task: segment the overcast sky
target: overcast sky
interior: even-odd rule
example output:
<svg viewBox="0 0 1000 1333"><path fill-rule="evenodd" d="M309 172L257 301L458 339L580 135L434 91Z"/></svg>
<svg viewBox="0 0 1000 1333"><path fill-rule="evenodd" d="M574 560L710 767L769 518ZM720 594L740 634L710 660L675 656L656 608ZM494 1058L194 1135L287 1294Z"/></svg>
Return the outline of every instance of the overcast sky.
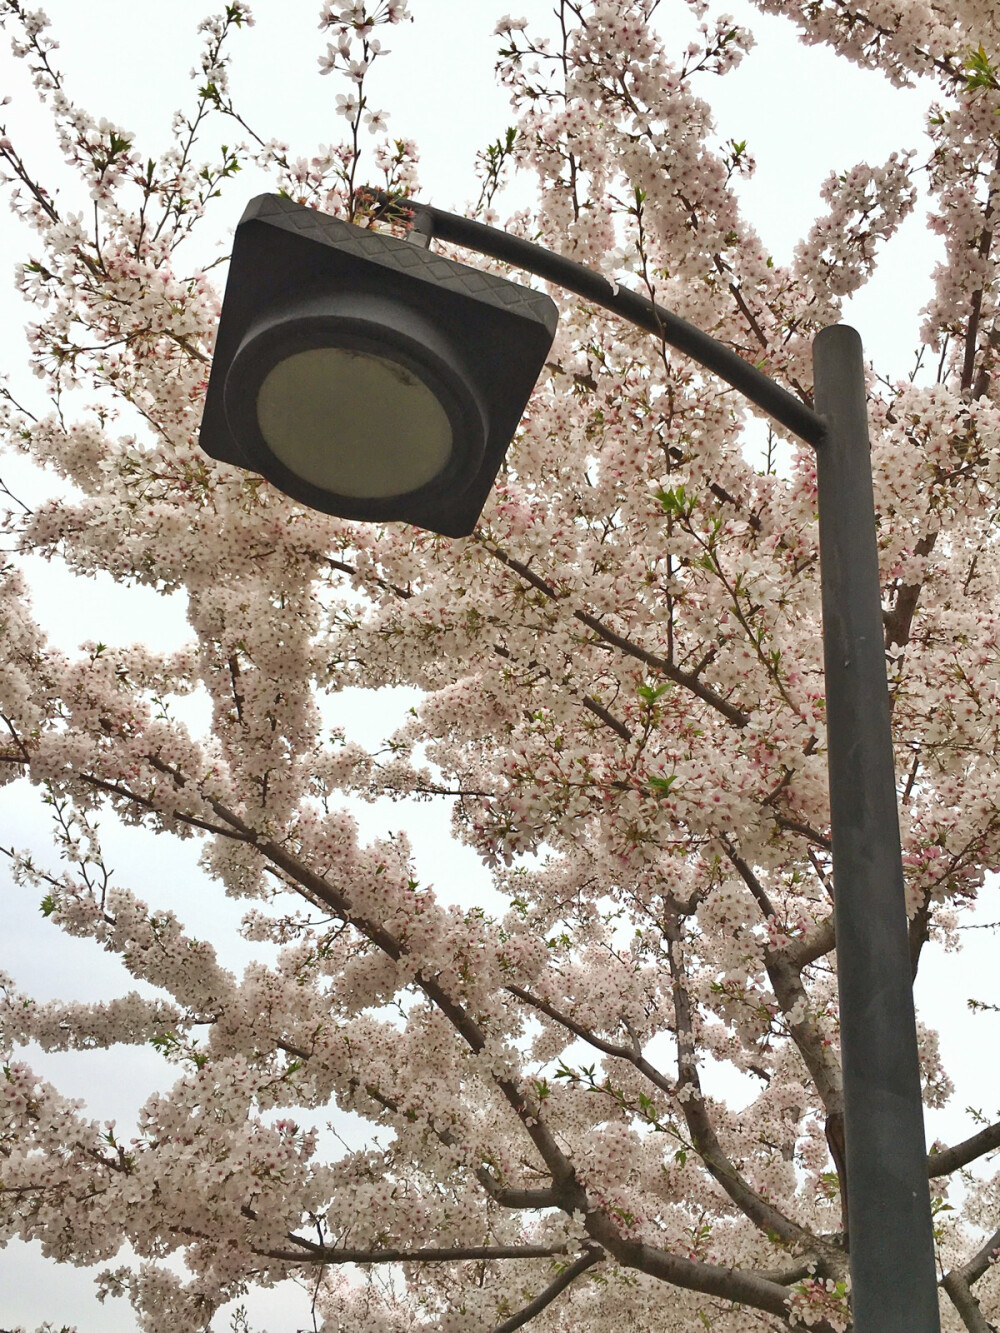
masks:
<svg viewBox="0 0 1000 1333"><path fill-rule="evenodd" d="M741 69L703 90L715 106L721 138L746 139L759 168L744 190L745 207L772 254L784 261L821 209L818 189L829 172L920 144L925 92L894 90L877 75L854 70L820 50L802 47L785 21L758 16L746 2L726 6L757 33L760 43ZM479 192L472 168L475 153L511 123L506 93L494 84L495 24L505 5L487 0L410 0L415 22L384 34L391 54L374 67L371 101L390 109L390 131L418 141L425 198L459 210ZM172 110L192 102L188 75L200 48L196 27L207 6L187 0L157 6L122 0L48 0L69 96L134 133L140 150L153 154L166 146ZM344 124L332 111L339 81L316 73L324 42L317 28L318 0L257 0L257 26L233 39L232 87L238 108L262 134L287 140L297 154L340 138ZM31 567L40 617L59 646L71 651L85 638L113 642L139 635L158 648L186 638L185 601L136 588L123 593L100 580L77 581L35 564ZM234 935L241 908L206 891L197 869L197 844L161 838L151 851L148 835L120 829L108 837L118 878L158 905L173 907L191 930L221 943L224 962L238 968L249 954ZM17 896L0 864L5 926L0 941L0 966L41 998L100 998L130 987L119 967L41 922L36 903ZM909 371L936 245L917 216L906 223L873 284L853 302L849 313L878 367L893 378ZM43 1320L76 1324L81 1333L132 1333L132 1311L118 1301L101 1308L93 1298L90 1274L47 1265L32 1247L13 1245L0 1254L0 1324L32 1329ZM990 976L991 933L979 931L964 959L947 960L922 979L918 999L931 1021L943 1027L962 1103L933 1121L932 1132L955 1138L969 1131L961 1110L978 1096L988 1115L997 1109L996 1086L968 1035L967 974ZM95 1116L127 1123L156 1083L169 1083L171 1073L151 1051L29 1057L66 1092L85 1097ZM412 820L396 805L361 810L368 836L401 826L412 827L421 874L449 901L486 893L482 872L470 851L447 846L446 811ZM44 178L59 168L44 114L38 114L29 84L3 44L0 91L14 97L4 110L10 136ZM5 318L0 351L19 390L43 405L41 386L23 370L22 310L10 295L9 270L31 247L0 209ZM0 791L0 843L45 847L46 835L35 798L22 783ZM266 1293L247 1302L253 1321L275 1333L310 1326L306 1297ZM404 693L343 714L357 738L377 740L391 731L411 698ZM212 217L221 252L245 202L262 184L243 177L230 189ZM691 18L682 0L663 0L659 20L685 44ZM515 11L545 23L548 0L519 0ZM1000 916L996 901L980 914L987 921ZM19 476L4 462L0 477ZM40 483L20 477L29 491Z"/></svg>

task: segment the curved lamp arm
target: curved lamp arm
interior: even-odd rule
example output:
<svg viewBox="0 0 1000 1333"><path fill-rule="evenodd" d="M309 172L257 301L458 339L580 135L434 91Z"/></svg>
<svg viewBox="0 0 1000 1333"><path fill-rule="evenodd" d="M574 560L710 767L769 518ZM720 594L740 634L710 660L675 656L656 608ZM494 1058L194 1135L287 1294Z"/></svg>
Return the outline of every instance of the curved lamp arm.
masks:
<svg viewBox="0 0 1000 1333"><path fill-rule="evenodd" d="M528 272L605 308L689 356L737 389L741 394L805 442L818 447L826 437L826 424L817 413L728 347L669 310L628 289L616 285L579 263L501 230L412 199L393 197L382 191L365 191L378 201L382 209L397 208L415 214L415 229L424 236L465 247Z"/></svg>

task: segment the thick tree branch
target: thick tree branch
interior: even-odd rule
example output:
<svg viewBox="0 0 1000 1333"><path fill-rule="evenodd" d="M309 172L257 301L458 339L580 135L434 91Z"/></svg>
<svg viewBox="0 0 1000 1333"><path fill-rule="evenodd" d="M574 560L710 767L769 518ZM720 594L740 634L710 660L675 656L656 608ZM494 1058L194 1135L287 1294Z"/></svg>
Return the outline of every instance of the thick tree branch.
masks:
<svg viewBox="0 0 1000 1333"><path fill-rule="evenodd" d="M923 583L903 584L897 589L893 608L883 615L886 648L890 648L894 646L905 647L909 641L912 623ZM927 532L918 540L914 548L914 554L919 557L927 557L933 550L937 539L938 531Z"/></svg>
<svg viewBox="0 0 1000 1333"><path fill-rule="evenodd" d="M583 706L612 730L627 744L632 740L632 734L626 725L616 718L606 709L590 696L583 696L582 700Z"/></svg>
<svg viewBox="0 0 1000 1333"><path fill-rule="evenodd" d="M953 1146L928 1154L928 1175L932 1179L947 1175L967 1165L986 1153L1000 1146L1000 1122L996 1122L969 1138Z"/></svg>
<svg viewBox="0 0 1000 1333"><path fill-rule="evenodd" d="M1000 348L1000 329L995 325L990 330L985 340L984 352L973 384L971 388L970 396L973 401L986 396L989 390L996 362L995 355Z"/></svg>
<svg viewBox="0 0 1000 1333"><path fill-rule="evenodd" d="M799 970L831 951L835 945L834 915L831 911L808 935L790 941L779 949L767 949L767 957L783 960ZM764 889L750 866L736 851L727 835L723 840L729 857L760 906L765 918L777 915Z"/></svg>
<svg viewBox="0 0 1000 1333"><path fill-rule="evenodd" d="M258 851L342 919L352 925L395 962L405 955L405 948L392 933L353 909L347 894L313 871L284 847L259 835L237 815L215 799L207 797L209 806L217 816L257 847ZM540 1116L540 1106L522 1091L513 1079L498 1074L494 1082L518 1117L550 1173L557 1188L566 1191L569 1210L584 1209L586 1193L576 1182L572 1164ZM488 1043L482 1029L460 1003L452 999L436 979L417 970L412 980L442 1013L474 1053L482 1052ZM159 770L170 774L179 786L184 786L187 780L164 763L151 760Z"/></svg>
<svg viewBox="0 0 1000 1333"><path fill-rule="evenodd" d="M979 1280L996 1259L1000 1256L1000 1227L987 1240L976 1253L960 1271L965 1281L971 1284Z"/></svg>
<svg viewBox="0 0 1000 1333"><path fill-rule="evenodd" d="M788 1320L791 1291L761 1274L699 1262L636 1241L623 1241L605 1216L597 1213L587 1217L587 1230L594 1240L603 1245L602 1236L608 1235L608 1249L622 1266L633 1268L679 1287L747 1305ZM825 1319L810 1325L810 1333L835 1333L832 1327Z"/></svg>
<svg viewBox="0 0 1000 1333"><path fill-rule="evenodd" d="M810 1252L828 1262L833 1252L815 1236L758 1195L740 1175L719 1142L705 1103L700 1083L694 1041L692 1008L685 981L680 949L680 931L675 921L666 925L667 949L674 1003L677 1043L678 1076L676 1096L695 1147L712 1176L749 1220L765 1234L778 1237L783 1243L798 1250Z"/></svg>
<svg viewBox="0 0 1000 1333"><path fill-rule="evenodd" d="M802 982L801 969L807 962L828 952L835 945L832 913L810 938L809 946L797 952L794 944L787 950L765 950L765 965L777 1000L788 1022L788 1031L813 1079L826 1112L825 1135L840 1185L841 1219L845 1245L849 1234L849 1219L847 1211L847 1163L844 1124L844 1100L841 1068L825 1033L810 1011L808 994ZM793 1023L787 1016L794 1012L802 1015Z"/></svg>
<svg viewBox="0 0 1000 1333"><path fill-rule="evenodd" d="M802 822L794 820L783 815L776 813L774 819L779 828L789 832L797 833L825 851L830 851L832 847L831 839L811 826Z"/></svg>
<svg viewBox="0 0 1000 1333"><path fill-rule="evenodd" d="M829 1116L842 1117L843 1105L842 1085L838 1065L831 1053L828 1041L808 1012L808 997L801 979L802 968L831 951L835 943L834 918L832 912L806 938L793 941L779 949L769 947L764 950L764 962L772 988L783 1013L802 1012L804 1016L788 1028L812 1076ZM752 869L727 838L723 841L729 857L767 917L774 915L769 898ZM836 1150L834 1156L839 1171L841 1166ZM840 1144L836 1137L830 1148Z"/></svg>
<svg viewBox="0 0 1000 1333"><path fill-rule="evenodd" d="M296 1235L290 1235L288 1239L302 1248L298 1250L275 1250L257 1251L264 1256L280 1261L297 1263L377 1265L391 1263L434 1263L548 1258L568 1254L570 1247L569 1243L553 1246L533 1245L425 1247L415 1249L393 1248L353 1249L323 1246Z"/></svg>
<svg viewBox="0 0 1000 1333"><path fill-rule="evenodd" d="M90 773L82 772L74 775L81 781L88 785L155 813L162 813L154 801L117 784L100 778ZM192 814L174 812L171 817L176 819L182 823L214 835L240 841L253 841L250 838L243 836L224 826L215 825ZM163 771L168 771L164 766Z"/></svg>
<svg viewBox="0 0 1000 1333"><path fill-rule="evenodd" d="M944 1276L940 1284L949 1296L969 1333L996 1333L995 1326L987 1321L983 1315L978 1301L965 1281L958 1272L952 1271Z"/></svg>
<svg viewBox="0 0 1000 1333"><path fill-rule="evenodd" d="M921 952L929 937L931 918L931 897L929 891L925 891L922 901L908 923L908 944L910 960L911 978L916 980Z"/></svg>
<svg viewBox="0 0 1000 1333"><path fill-rule="evenodd" d="M836 946L834 914L830 912L826 917L816 923L814 928L800 938L789 941L779 952L794 967L802 969L829 953Z"/></svg>
<svg viewBox="0 0 1000 1333"><path fill-rule="evenodd" d="M703 1101L693 1053L685 1066L694 1079L686 1085L695 1089L692 1095L680 1101L692 1140L713 1176L744 1213L767 1233L780 1235L787 1243L814 1249L817 1242L811 1234L768 1205L747 1185L719 1144ZM603 1053L629 1062L659 1089L675 1100L684 1082L683 1078L675 1085L644 1058L638 1048L626 1047L607 1041L542 999L515 985L507 985L507 990ZM690 1022L689 1006L681 1005ZM682 1038L678 1028L679 1051ZM813 1046L819 1046L818 1034Z"/></svg>
<svg viewBox="0 0 1000 1333"><path fill-rule="evenodd" d="M961 385L963 391L969 391L973 384L976 354L978 346L978 336L984 293L984 288L981 284L973 294L966 337ZM994 230L993 224L996 200L996 190L991 188L986 204L983 217L983 224L977 249L979 259L984 262L988 257L992 245ZM1000 172L1000 154L998 154L994 167L994 172Z"/></svg>
<svg viewBox="0 0 1000 1333"><path fill-rule="evenodd" d="M783 1286L792 1286L811 1276L815 1270L814 1264L810 1262L804 1262L787 1269L771 1271L759 1271L756 1275L766 1280L771 1281Z"/></svg>
<svg viewBox="0 0 1000 1333"><path fill-rule="evenodd" d="M754 1306L783 1318L788 1318L788 1289L760 1275L698 1262L641 1243L623 1241L611 1223L601 1215L593 1214L594 1229L605 1231L615 1244L617 1262L683 1288ZM457 1262L551 1257L567 1251L567 1247L517 1246L434 1248L418 1250L353 1250L325 1247L298 1237L293 1237L301 1250L260 1250L262 1256L289 1263L354 1264ZM587 1251L573 1267L577 1269L570 1281L605 1256L599 1248ZM817 1333L834 1333L829 1323L823 1321L809 1326ZM570 1283L564 1281L555 1291L548 1289L553 1300ZM517 1328L519 1323L499 1326ZM592 1229L588 1215L588 1232Z"/></svg>
<svg viewBox="0 0 1000 1333"><path fill-rule="evenodd" d="M738 872L757 902L765 919L775 918L777 914L763 886L747 862L739 854L731 838L727 835L723 835L722 841L731 862Z"/></svg>
<svg viewBox="0 0 1000 1333"><path fill-rule="evenodd" d="M619 1262L693 1290L746 1303L785 1317L789 1292L779 1284L752 1273L705 1264L623 1238L613 1221L593 1206L575 1178L572 1165L540 1117L540 1109L509 1077L497 1076L497 1085L519 1118L553 1178L552 1191L498 1191L495 1200L509 1206L556 1206L585 1215L588 1234ZM250 844L314 898L357 929L394 960L402 958L405 948L389 931L354 911L346 894L315 873L284 847L258 835L245 821L213 797L206 802L225 827L219 830L200 820L210 831L226 833ZM825 1270L823 1248L813 1236L754 1194L721 1151L704 1108L694 1071L696 1094L683 1103L693 1137L712 1174L755 1224L789 1244L816 1254ZM270 1257L300 1262L344 1262L430 1262L479 1257L547 1257L565 1250L486 1247L477 1250L359 1251L308 1249L313 1243L294 1238L301 1251L272 1251ZM475 1053L485 1049L486 1038L476 1022L434 979L418 972L413 980L446 1017ZM607 1043L582 1029L580 1034L609 1053L626 1059L664 1090L672 1091L669 1081L635 1051ZM92 784L152 810L154 802L95 778ZM187 778L154 756L149 761L179 787L187 785ZM510 988L517 997L542 1007L529 993ZM565 1017L553 1010L552 1015L559 1022ZM685 1069L694 1069L686 1056Z"/></svg>
<svg viewBox="0 0 1000 1333"><path fill-rule="evenodd" d="M986 1320L982 1313L978 1302L971 1290L972 1285L983 1275L1000 1252L1000 1230L998 1228L966 1265L952 1270L942 1278L941 1284L951 1299L970 1333L995 1333L994 1326Z"/></svg>

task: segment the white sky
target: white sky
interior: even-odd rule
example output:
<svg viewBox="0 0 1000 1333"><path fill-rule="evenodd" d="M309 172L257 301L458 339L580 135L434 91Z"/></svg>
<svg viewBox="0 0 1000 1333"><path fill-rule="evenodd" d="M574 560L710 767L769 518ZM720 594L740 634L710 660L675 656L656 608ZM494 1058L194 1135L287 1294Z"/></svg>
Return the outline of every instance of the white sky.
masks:
<svg viewBox="0 0 1000 1333"><path fill-rule="evenodd" d="M744 187L744 206L773 255L784 261L820 210L819 187L829 172L920 144L925 93L896 91L876 75L855 70L819 50L800 46L786 21L757 15L744 0L725 6L758 34L759 44L738 72L704 84L723 139L745 139L758 164L756 178ZM375 65L369 97L391 111L390 131L418 141L425 199L459 210L479 193L472 166L475 153L511 122L506 93L492 79L497 41L492 34L503 0L410 0L416 22L383 33L391 54ZM121 0L48 0L70 97L133 132L138 145L152 154L167 145L170 113L192 101L187 75L201 49L195 25L208 9L203 0L173 0L169 6ZM325 43L317 30L318 0L257 0L257 26L236 36L230 47L235 103L260 133L289 141L296 155L340 138L345 123L333 113L338 77L319 78L315 65ZM973 1042L996 1037L993 1018L968 1019L966 996L988 999L995 939L986 929L970 934L967 950L922 975L917 999L930 1022L939 1027L959 1091L955 1107L933 1119L928 1131L950 1140L971 1132L962 1109L972 1103L992 1117L998 1105L997 1080ZM73 580L34 561L32 570L40 616L59 646L71 650L84 639L142 638L165 648L186 636L183 598L163 599L146 589L116 590L109 582ZM173 906L190 930L227 945L223 961L239 967L249 952L234 935L242 908L207 892L196 868L198 845L122 830L107 840L118 879L161 906ZM0 864L4 928L0 941L0 966L41 998L100 998L123 989L123 971L88 946L42 924L36 904L17 895ZM920 307L930 294L927 278L938 249L918 216L905 224L874 281L852 304L848 318L860 329L869 355L893 379L911 369ZM5 1327L76 1324L81 1333L132 1333L131 1310L121 1302L97 1305L88 1273L47 1264L33 1247L14 1244L0 1254L0 1322ZM152 1051L29 1057L65 1091L85 1097L94 1115L127 1123L156 1083L170 1082L170 1072ZM483 875L472 853L449 844L444 813L413 818L389 803L360 811L368 836L405 826L413 835L422 877L435 882L446 901L484 895ZM30 85L3 45L0 90L15 98L3 111L11 138L46 181L60 167ZM34 795L18 783L0 791L0 842L45 849L47 838ZM285 1290L248 1299L251 1322L277 1333L311 1326L306 1297ZM0 345L13 382L29 403L41 401L41 386L26 373L19 328L26 317L9 296ZM353 699L342 714L360 740L387 735L410 699L380 696L364 710ZM243 176L228 191L212 219L221 243L260 183ZM0 208L1 280L9 293L9 267L31 248ZM681 0L664 0L661 23L686 35L691 19ZM546 23L548 0L519 0L515 11ZM38 484L4 462L0 474L37 492ZM980 919L1000 918L995 887ZM518 189L510 208L529 195Z"/></svg>

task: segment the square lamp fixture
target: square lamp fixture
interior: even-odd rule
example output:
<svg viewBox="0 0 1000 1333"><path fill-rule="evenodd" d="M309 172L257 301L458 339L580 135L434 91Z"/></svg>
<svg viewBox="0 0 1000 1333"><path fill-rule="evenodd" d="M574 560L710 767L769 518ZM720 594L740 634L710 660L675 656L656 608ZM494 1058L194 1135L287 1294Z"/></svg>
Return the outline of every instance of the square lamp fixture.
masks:
<svg viewBox="0 0 1000 1333"><path fill-rule="evenodd" d="M311 508L355 520L402 521L454 538L472 533L556 333L557 309L548 296L437 255L411 242L349 224L279 196L263 195L251 200L237 228L199 438L201 448L213 458L259 473L288 495Z"/></svg>

